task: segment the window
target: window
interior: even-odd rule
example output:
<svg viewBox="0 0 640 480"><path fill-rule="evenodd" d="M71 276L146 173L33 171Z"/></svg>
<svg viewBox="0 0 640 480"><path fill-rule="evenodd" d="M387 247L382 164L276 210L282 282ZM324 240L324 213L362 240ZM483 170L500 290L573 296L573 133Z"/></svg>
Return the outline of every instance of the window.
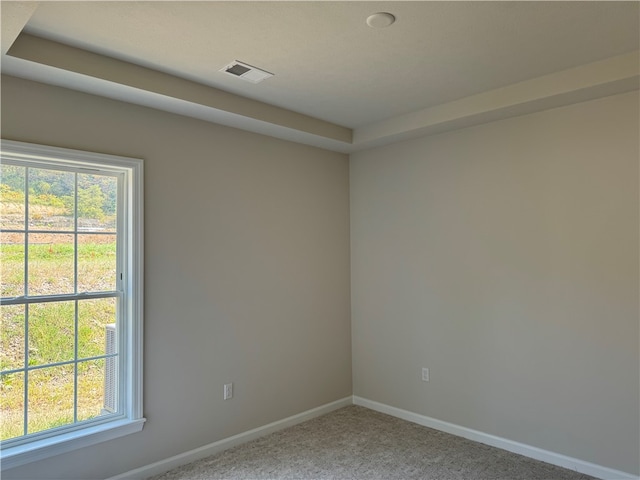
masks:
<svg viewBox="0 0 640 480"><path fill-rule="evenodd" d="M28 144L2 140L0 152L0 319L0 388L2 467L9 468L141 430L144 422L142 415L142 324L143 240L142 179L143 165L141 160Z"/></svg>

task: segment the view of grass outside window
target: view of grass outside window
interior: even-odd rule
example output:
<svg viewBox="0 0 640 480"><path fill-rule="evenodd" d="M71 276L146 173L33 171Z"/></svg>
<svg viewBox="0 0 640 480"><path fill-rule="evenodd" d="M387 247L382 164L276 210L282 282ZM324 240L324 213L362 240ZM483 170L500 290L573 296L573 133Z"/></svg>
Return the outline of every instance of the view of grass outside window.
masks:
<svg viewBox="0 0 640 480"><path fill-rule="evenodd" d="M117 209L119 184L117 174L85 173L80 169L5 162L0 167L0 340L0 435L5 441L117 413L117 368L118 358L116 329L121 294L118 287L118 254Z"/></svg>

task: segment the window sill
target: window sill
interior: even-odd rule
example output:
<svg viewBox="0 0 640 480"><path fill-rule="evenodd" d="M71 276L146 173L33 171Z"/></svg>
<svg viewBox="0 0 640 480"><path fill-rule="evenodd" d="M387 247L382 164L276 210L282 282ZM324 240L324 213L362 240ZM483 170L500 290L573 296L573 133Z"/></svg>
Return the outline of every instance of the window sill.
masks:
<svg viewBox="0 0 640 480"><path fill-rule="evenodd" d="M70 432L12 447L1 450L2 471L10 469L50 457L70 452L74 450L106 441L141 431L146 420L145 418L133 420L117 420L98 425L88 427L81 430Z"/></svg>

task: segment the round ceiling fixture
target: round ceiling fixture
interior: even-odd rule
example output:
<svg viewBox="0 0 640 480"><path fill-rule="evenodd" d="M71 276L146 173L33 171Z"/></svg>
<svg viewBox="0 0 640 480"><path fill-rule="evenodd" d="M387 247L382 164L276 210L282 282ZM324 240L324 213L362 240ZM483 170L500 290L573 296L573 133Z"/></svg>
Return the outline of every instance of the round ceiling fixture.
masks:
<svg viewBox="0 0 640 480"><path fill-rule="evenodd" d="M372 14L366 20L367 25L373 28L384 28L389 26L393 24L396 19L394 15L390 13L384 12L380 12Z"/></svg>

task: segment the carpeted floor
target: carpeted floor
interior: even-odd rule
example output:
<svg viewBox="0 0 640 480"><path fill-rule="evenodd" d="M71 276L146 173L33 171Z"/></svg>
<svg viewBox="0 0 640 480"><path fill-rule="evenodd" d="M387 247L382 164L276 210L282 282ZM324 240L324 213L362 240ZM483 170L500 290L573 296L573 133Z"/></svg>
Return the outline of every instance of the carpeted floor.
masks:
<svg viewBox="0 0 640 480"><path fill-rule="evenodd" d="M357 406L349 406L323 416L244 444L152 478L156 480L273 479L333 479L404 479L457 480L592 480L592 477L461 438Z"/></svg>

